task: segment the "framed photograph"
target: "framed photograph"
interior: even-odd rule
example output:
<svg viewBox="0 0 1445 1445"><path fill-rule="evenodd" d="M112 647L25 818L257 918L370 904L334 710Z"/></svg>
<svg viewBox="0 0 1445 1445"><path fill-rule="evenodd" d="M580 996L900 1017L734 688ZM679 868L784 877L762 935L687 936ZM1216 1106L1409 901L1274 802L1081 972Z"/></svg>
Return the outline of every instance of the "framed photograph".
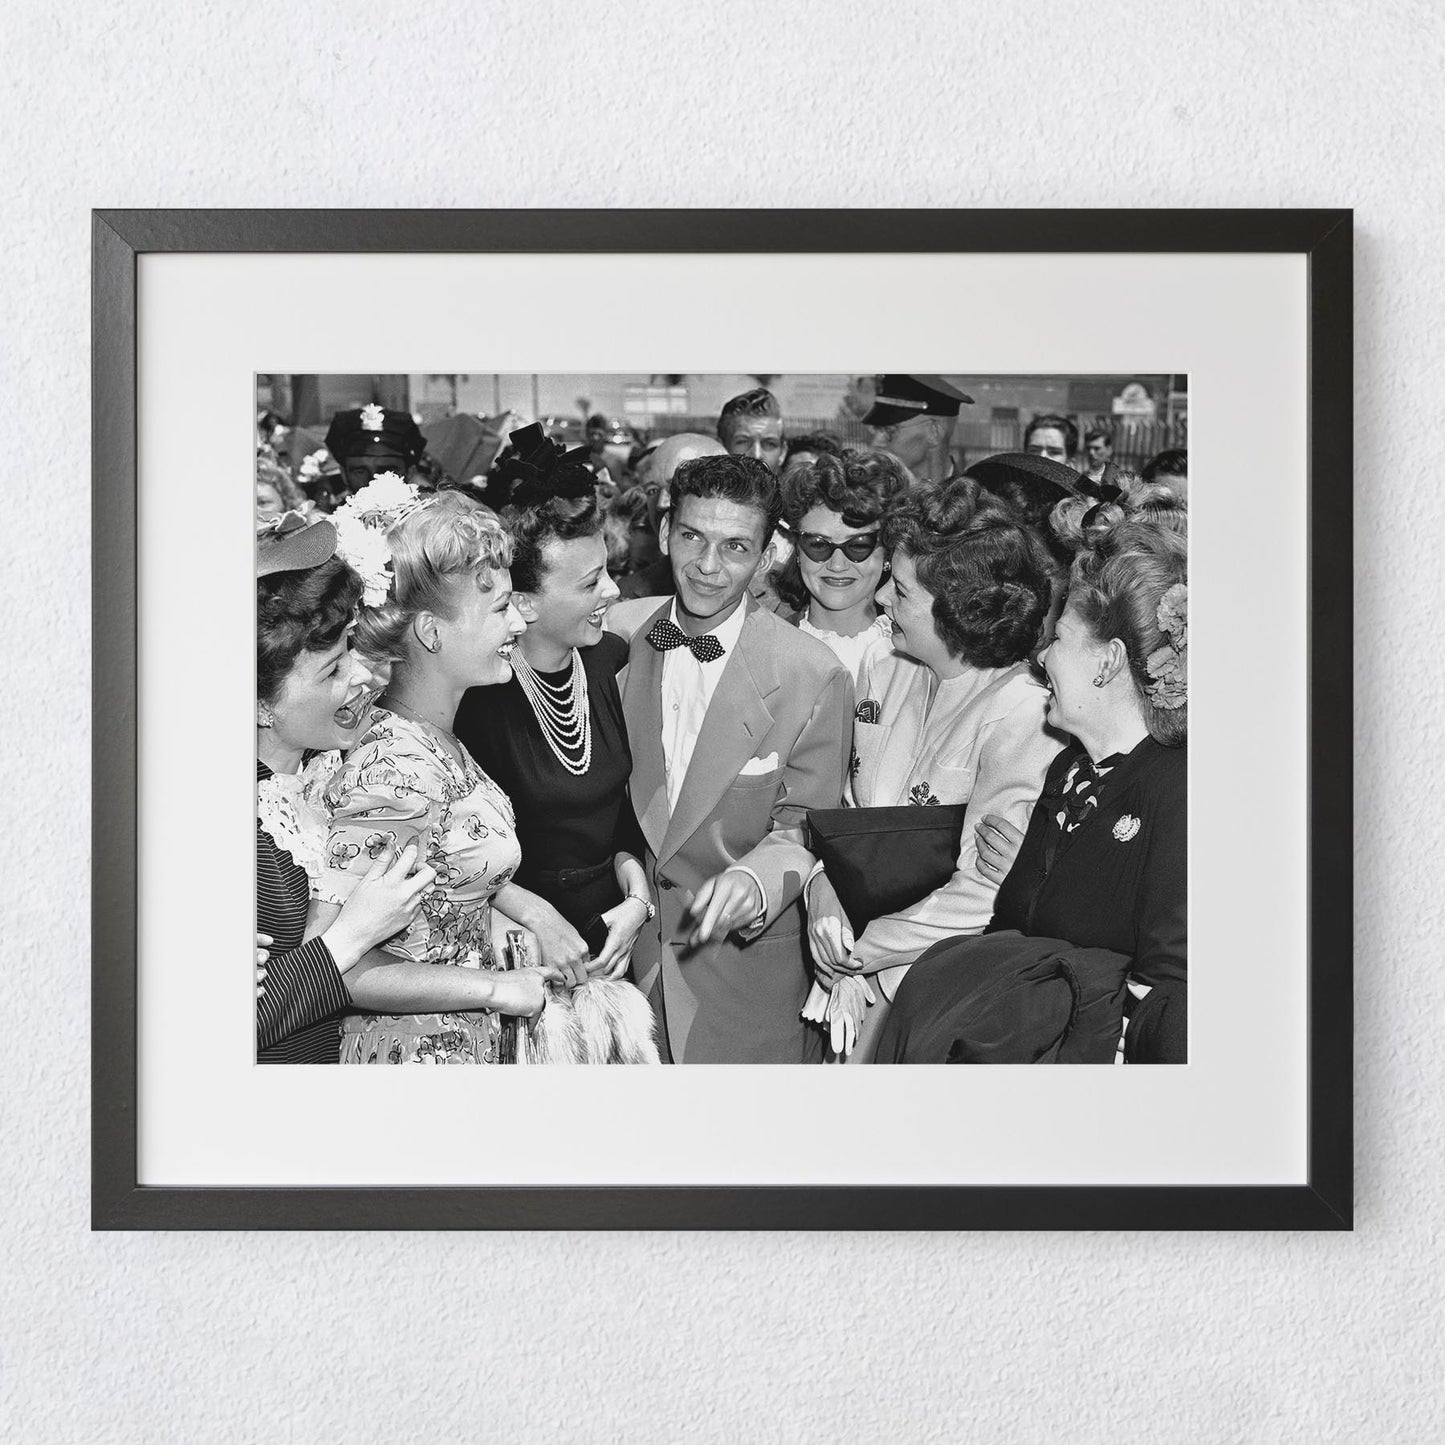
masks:
<svg viewBox="0 0 1445 1445"><path fill-rule="evenodd" d="M1350 1229L1352 1216L1351 795L1339 772L1351 749L1351 217L1348 211L106 212L94 213L94 627L93 1228ZM721 1062L702 991L666 1027L679 1063L659 1068L354 1069L257 1066L254 758L257 514L346 512L346 446L328 431L343 413L367 436L414 427L427 445L399 458L410 483L492 503L498 451L528 467L520 422L611 489L638 480L639 533L647 533L646 446L689 433L777 472L808 435L845 449L891 447L921 482L965 474L996 495L1000 454L1062 466L1067 496L1106 505L1110 480L1187 449L1188 627L1187 930L1192 945L1186 1062L1151 1067L791 1068L761 1049L744 1069ZM668 890L707 874L667 868L648 827L688 808L666 793L666 730L656 766L657 818L638 802L648 921L659 910L657 976L670 979ZM797 606L809 621L805 557L852 557L795 518ZM641 576L657 557L628 551L626 495L617 498L610 574ZM726 766L745 787L762 788L789 759L744 748ZM723 548L691 511L675 515L671 547ZM898 803L962 802L902 769ZM258 427L279 472L254 492L239 474L257 458ZM434 1063L459 1046L435 1033L405 1044ZM646 629L679 612L639 584ZM855 729L877 718L866 686L856 700ZM1121 813L1111 836L1127 846L1141 822ZM683 633L654 642L710 661ZM375 697L405 722L416 697ZM788 604L753 590L747 615ZM1056 710L1068 684L1046 668Z"/></svg>

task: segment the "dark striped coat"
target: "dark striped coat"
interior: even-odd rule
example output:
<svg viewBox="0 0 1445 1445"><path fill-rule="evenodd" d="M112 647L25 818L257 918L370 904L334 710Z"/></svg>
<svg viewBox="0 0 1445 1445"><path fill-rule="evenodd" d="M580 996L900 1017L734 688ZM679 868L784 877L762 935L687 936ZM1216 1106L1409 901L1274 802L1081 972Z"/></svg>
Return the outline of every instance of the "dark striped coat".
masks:
<svg viewBox="0 0 1445 1445"><path fill-rule="evenodd" d="M302 943L309 897L308 875L287 850L280 849L258 821L256 840L257 874L257 931L272 936L264 996L257 1001L257 1063L338 1063L340 1034L339 1012L352 1004L349 993L326 944L319 938ZM270 768L257 760L257 783L272 776Z"/></svg>

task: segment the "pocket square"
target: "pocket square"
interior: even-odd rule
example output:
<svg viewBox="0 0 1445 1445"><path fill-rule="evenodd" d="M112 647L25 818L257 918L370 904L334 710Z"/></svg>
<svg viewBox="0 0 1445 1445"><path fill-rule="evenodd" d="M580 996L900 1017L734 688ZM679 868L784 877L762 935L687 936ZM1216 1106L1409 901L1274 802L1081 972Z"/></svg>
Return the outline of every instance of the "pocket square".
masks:
<svg viewBox="0 0 1445 1445"><path fill-rule="evenodd" d="M778 769L779 761L777 753L772 753L764 757L755 757L748 760L741 770L739 776L756 776L768 774Z"/></svg>

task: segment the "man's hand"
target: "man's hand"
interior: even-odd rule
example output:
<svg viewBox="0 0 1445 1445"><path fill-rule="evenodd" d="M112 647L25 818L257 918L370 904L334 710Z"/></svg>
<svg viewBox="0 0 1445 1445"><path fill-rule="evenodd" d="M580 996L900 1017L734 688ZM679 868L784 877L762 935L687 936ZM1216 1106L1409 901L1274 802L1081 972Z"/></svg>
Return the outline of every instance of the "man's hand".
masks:
<svg viewBox="0 0 1445 1445"><path fill-rule="evenodd" d="M689 945L696 948L716 938L722 938L735 929L753 922L763 911L765 904L757 884L750 875L739 870L729 869L705 881L697 891L688 912L690 918L698 920L688 939Z"/></svg>

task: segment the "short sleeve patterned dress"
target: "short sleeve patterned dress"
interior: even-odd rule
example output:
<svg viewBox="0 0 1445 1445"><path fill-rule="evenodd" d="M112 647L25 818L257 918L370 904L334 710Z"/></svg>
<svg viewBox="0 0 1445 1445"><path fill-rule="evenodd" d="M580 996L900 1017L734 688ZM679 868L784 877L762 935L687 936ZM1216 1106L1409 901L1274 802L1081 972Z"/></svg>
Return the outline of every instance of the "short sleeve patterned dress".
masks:
<svg viewBox="0 0 1445 1445"><path fill-rule="evenodd" d="M521 859L511 801L464 750L461 763L423 726L379 706L369 727L325 792L330 825L317 897L343 904L383 850L418 842L418 856L437 874L410 929L388 940L383 949L401 958L445 966L494 968L490 900L512 877ZM492 1011L399 1016L352 1013L344 1020L340 1053L342 1064L487 1064L499 1062L500 1018Z"/></svg>

